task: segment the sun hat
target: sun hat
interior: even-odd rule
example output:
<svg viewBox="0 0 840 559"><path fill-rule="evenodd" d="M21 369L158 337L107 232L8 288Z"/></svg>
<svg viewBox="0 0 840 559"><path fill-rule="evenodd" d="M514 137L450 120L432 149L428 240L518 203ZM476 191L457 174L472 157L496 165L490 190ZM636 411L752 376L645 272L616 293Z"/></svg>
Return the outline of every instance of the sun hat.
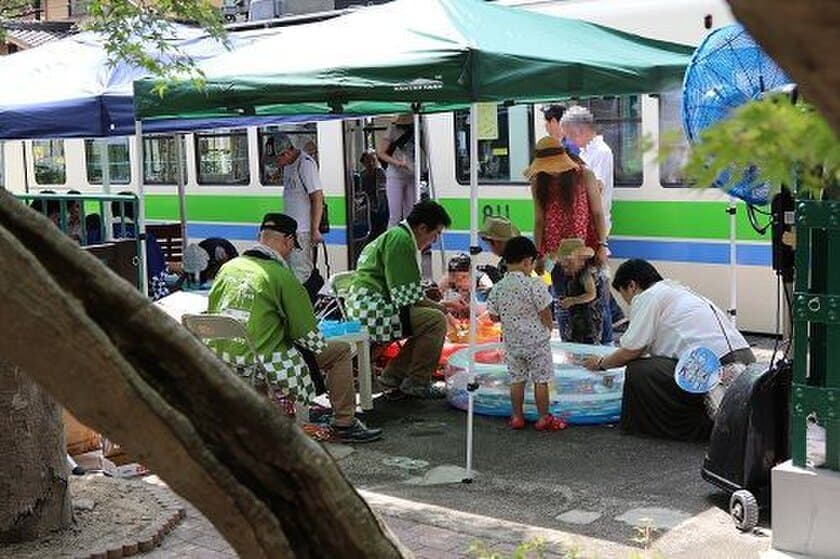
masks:
<svg viewBox="0 0 840 559"><path fill-rule="evenodd" d="M516 226L511 223L509 219L499 216L487 216L481 228L477 233L480 238L498 241L506 241L513 237L521 235L520 232Z"/></svg>
<svg viewBox="0 0 840 559"><path fill-rule="evenodd" d="M545 173L554 175L558 175L571 170L576 170L580 169L579 164L572 160L559 140L550 136L546 136L539 140L535 149L535 156L529 167L523 173L529 180L539 173Z"/></svg>
<svg viewBox="0 0 840 559"><path fill-rule="evenodd" d="M555 253L556 259L559 260L570 257L579 258L577 257L590 258L594 256L594 251L591 247L587 247L582 239L578 238L568 238L562 240L558 246Z"/></svg>

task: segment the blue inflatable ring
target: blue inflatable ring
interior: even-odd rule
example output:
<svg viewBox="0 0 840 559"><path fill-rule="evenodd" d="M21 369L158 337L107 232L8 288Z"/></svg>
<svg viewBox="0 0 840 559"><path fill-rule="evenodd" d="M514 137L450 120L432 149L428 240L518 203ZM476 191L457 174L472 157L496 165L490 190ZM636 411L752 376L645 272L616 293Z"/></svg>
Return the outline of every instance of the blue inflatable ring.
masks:
<svg viewBox="0 0 840 559"><path fill-rule="evenodd" d="M607 355L616 348L560 342L553 340L551 344L554 356L555 377L550 389L550 412L556 416L563 417L569 424L597 424L618 422L620 418L624 375L624 368L611 369L606 373L600 374L589 371L579 364L582 358L588 355ZM453 407L466 411L468 406L468 361L477 355L474 372L479 387L474 393L474 409L477 414L508 417L511 413L509 390L509 376L503 360L503 344L499 343L477 344L473 351L466 347L450 355L446 370L447 399ZM533 421L537 419L537 413L530 385L526 390L524 410L526 419Z"/></svg>

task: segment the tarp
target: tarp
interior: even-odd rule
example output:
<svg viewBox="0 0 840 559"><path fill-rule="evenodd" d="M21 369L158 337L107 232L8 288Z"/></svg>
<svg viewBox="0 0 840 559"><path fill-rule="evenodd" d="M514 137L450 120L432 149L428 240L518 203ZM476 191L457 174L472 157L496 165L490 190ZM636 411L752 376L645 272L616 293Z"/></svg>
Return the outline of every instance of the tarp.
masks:
<svg viewBox="0 0 840 559"><path fill-rule="evenodd" d="M648 39L586 22L558 18L476 0L397 0L383 5L367 7L335 19L289 28L200 65L208 79L203 90L188 82L170 83L163 99L152 91L154 80L142 80L135 83L135 113L143 120L162 118L206 118L245 115L263 116L343 113L347 115L403 112L418 101L423 112L445 111L479 101L537 100L660 91L679 84L693 49L687 46Z"/></svg>
<svg viewBox="0 0 840 559"><path fill-rule="evenodd" d="M110 64L101 37L91 32L83 32L36 48L0 57L0 83L5 84L0 93L0 139L124 136L134 134L133 81L147 75L147 71L124 63ZM189 56L199 63L228 51L222 43L210 37L201 29L173 23L174 32L170 43L179 48L183 56ZM276 30L271 29L231 33L228 38L231 48L238 48ZM184 123L160 122L146 127L149 132L184 129ZM190 128L215 128L231 125L230 121L209 120L202 122L189 122ZM247 118L235 124L243 126L257 123Z"/></svg>

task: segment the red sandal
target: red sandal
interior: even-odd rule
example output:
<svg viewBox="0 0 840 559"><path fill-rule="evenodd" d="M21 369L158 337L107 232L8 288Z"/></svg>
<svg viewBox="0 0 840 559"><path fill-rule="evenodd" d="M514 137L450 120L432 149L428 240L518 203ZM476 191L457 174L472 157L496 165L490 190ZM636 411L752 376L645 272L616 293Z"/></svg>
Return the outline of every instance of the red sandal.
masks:
<svg viewBox="0 0 840 559"><path fill-rule="evenodd" d="M547 414L538 420L535 425L535 430L540 431L557 431L565 429L567 425L566 421L562 418L555 417L551 414Z"/></svg>
<svg viewBox="0 0 840 559"><path fill-rule="evenodd" d="M508 421L508 425L514 430L519 430L525 428L525 421L524 417L520 416L511 416L510 420Z"/></svg>

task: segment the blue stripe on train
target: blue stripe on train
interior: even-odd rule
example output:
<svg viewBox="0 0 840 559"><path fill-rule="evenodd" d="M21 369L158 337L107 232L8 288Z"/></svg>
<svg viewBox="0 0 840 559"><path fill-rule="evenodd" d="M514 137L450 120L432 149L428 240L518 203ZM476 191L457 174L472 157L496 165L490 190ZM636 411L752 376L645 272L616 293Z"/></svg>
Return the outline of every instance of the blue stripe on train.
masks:
<svg viewBox="0 0 840 559"><path fill-rule="evenodd" d="M617 258L643 258L649 260L714 264L729 264L729 246L727 242L635 239L613 238L610 243L613 256ZM258 225L221 224L207 223L188 223L188 236L196 238L221 237L234 241L252 241L256 239L258 231ZM770 244L758 244L738 243L737 248L737 261L739 265L770 266L773 259ZM443 239L447 250L467 252L469 244L469 234L462 232L446 232ZM347 246L347 233L345 227L334 227L325 236L327 243L332 245Z"/></svg>

